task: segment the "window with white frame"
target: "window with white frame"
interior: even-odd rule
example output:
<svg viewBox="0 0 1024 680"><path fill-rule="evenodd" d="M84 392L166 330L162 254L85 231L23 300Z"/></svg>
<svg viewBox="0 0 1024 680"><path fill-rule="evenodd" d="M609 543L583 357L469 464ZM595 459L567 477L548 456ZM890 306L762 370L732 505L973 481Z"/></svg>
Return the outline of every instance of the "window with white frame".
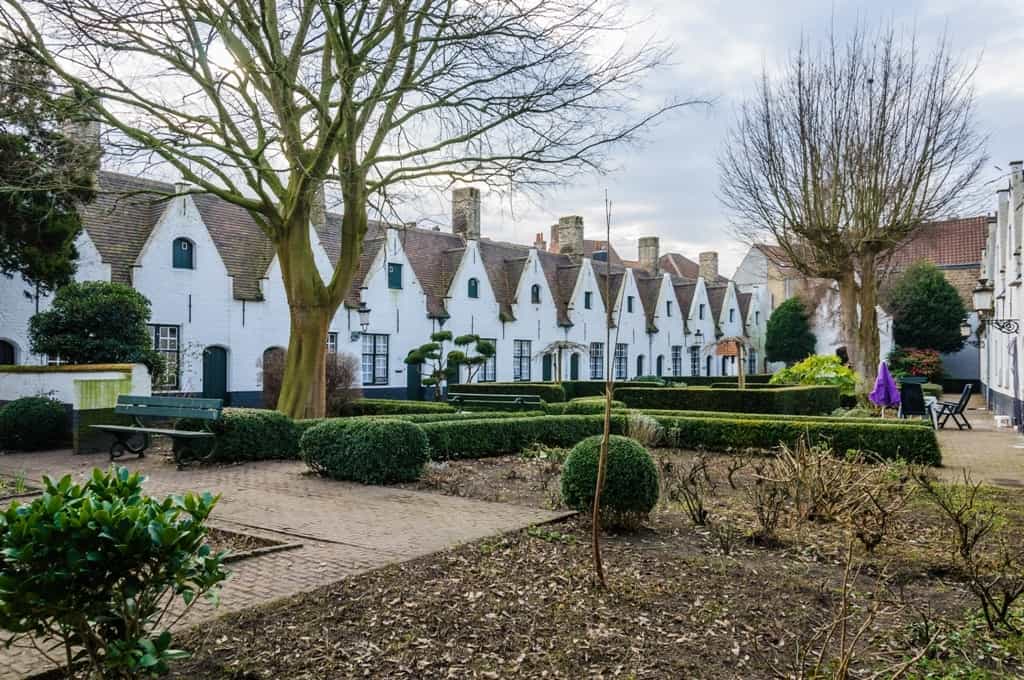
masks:
<svg viewBox="0 0 1024 680"><path fill-rule="evenodd" d="M590 371L590 376L592 380L599 380L604 378L604 344L599 342L592 342L589 349Z"/></svg>
<svg viewBox="0 0 1024 680"><path fill-rule="evenodd" d="M389 336L385 334L362 334L362 352L361 361L362 383L366 385L388 385L388 354Z"/></svg>
<svg viewBox="0 0 1024 680"><path fill-rule="evenodd" d="M676 377L682 376L682 346L672 346L671 349L672 375Z"/></svg>
<svg viewBox="0 0 1024 680"><path fill-rule="evenodd" d="M481 367L478 378L479 382L496 382L496 370L497 360L496 353L486 360ZM497 340L493 338L482 338L481 341L490 343L496 350L497 346Z"/></svg>
<svg viewBox="0 0 1024 680"><path fill-rule="evenodd" d="M614 371L615 379L619 380L623 380L627 378L627 362L628 346L624 343L617 343L615 347L615 351L613 359L614 365Z"/></svg>
<svg viewBox="0 0 1024 680"><path fill-rule="evenodd" d="M700 376L700 347L695 345L689 348L690 362L690 376Z"/></svg>
<svg viewBox="0 0 1024 680"><path fill-rule="evenodd" d="M180 389L180 327L176 325L149 325L153 339L153 348L164 358L164 370L154 378L152 387L158 391L174 391Z"/></svg>
<svg viewBox="0 0 1024 680"><path fill-rule="evenodd" d="M327 337L326 347L329 354L337 354L338 350L338 332L328 332Z"/></svg>
<svg viewBox="0 0 1024 680"><path fill-rule="evenodd" d="M531 340L514 340L513 357L513 381L529 381L531 378Z"/></svg>

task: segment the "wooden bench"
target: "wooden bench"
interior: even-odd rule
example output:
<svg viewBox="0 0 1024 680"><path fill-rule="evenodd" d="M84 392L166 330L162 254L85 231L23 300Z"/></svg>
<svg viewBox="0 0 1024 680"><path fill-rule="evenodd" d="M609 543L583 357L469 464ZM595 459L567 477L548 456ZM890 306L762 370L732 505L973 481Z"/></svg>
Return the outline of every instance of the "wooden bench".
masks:
<svg viewBox="0 0 1024 680"><path fill-rule="evenodd" d="M93 425L91 427L115 436L115 441L111 444L109 453L111 462L129 452L142 457L149 446L151 435L168 436L172 441L172 449L175 463L180 466L191 452L193 443L199 440L213 438L213 432L182 430L146 426L142 419L194 419L203 421L207 424L220 418L222 409L222 400L216 399L120 395L115 406L115 414L131 416L135 424L131 426L107 424ZM202 458L209 457L212 451Z"/></svg>
<svg viewBox="0 0 1024 680"><path fill-rule="evenodd" d="M448 403L460 409L468 407L479 407L519 410L517 409L534 410L540 409L543 401L538 395L520 394L461 393L448 392Z"/></svg>

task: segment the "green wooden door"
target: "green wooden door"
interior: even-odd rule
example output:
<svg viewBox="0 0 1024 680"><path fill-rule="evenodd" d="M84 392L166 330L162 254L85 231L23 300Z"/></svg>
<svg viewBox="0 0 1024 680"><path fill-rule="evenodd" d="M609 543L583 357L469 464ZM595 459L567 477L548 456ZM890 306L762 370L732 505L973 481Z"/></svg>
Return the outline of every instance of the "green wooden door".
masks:
<svg viewBox="0 0 1024 680"><path fill-rule="evenodd" d="M211 398L222 399L226 406L228 402L227 381L227 351L221 347L212 346L205 349L203 355L203 398Z"/></svg>
<svg viewBox="0 0 1024 680"><path fill-rule="evenodd" d="M407 378L407 399L417 401L422 399L421 369L419 365L411 364L406 364Z"/></svg>
<svg viewBox="0 0 1024 680"><path fill-rule="evenodd" d="M542 381L549 382L553 380L552 370L552 354L545 354L542 358Z"/></svg>
<svg viewBox="0 0 1024 680"><path fill-rule="evenodd" d="M570 379L576 381L574 380L579 380L579 371L580 355L577 353L573 353L570 358Z"/></svg>

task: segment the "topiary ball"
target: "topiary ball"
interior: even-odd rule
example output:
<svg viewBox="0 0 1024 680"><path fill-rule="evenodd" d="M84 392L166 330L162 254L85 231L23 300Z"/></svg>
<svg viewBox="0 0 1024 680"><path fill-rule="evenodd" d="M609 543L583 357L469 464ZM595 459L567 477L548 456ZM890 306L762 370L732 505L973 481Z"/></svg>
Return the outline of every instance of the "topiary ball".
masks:
<svg viewBox="0 0 1024 680"><path fill-rule="evenodd" d="M413 481L419 478L427 458L428 442L424 431L413 423L398 420L350 419L330 419L307 430L300 439L300 456L313 471L334 479L373 484Z"/></svg>
<svg viewBox="0 0 1024 680"><path fill-rule="evenodd" d="M601 498L602 511L623 515L637 515L646 516L656 505L659 493L659 483L657 469L653 460L645 448L637 442L627 437L611 435L609 445L605 481ZM592 436L578 443L570 452L563 466L561 485L563 501L571 508L582 511L591 509L597 478L597 468L601 444L601 436Z"/></svg>
<svg viewBox="0 0 1024 680"><path fill-rule="evenodd" d="M46 397L24 397L8 403L0 409L0 447L15 450L37 450L46 448L67 439L68 430L67 413L63 404L56 400Z"/></svg>

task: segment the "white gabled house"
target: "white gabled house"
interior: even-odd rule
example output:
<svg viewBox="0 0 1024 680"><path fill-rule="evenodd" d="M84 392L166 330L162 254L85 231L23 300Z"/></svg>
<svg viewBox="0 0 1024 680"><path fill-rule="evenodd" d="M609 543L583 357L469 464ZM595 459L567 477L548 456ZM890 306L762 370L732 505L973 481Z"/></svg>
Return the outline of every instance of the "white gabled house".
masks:
<svg viewBox="0 0 1024 680"><path fill-rule="evenodd" d="M764 301L753 295L746 299L718 272L714 253L702 253L700 265L676 253L659 255L657 237L640 238L638 261L625 261L605 242L585 239L582 217L564 217L552 228L550 248L540 233L531 246L494 241L481 235L480 194L476 188L457 188L452 195L452 231L371 223L355 279L324 340L329 350L358 356L365 395L419 399L423 394L418 373L403 362L409 351L428 341L431 333L444 328L456 336L471 333L494 342L497 356L472 377L477 381L601 380L608 355L617 381L648 375L676 376L733 374L733 365L716 360L711 343L724 332L758 337L767 320ZM151 301L153 343L172 367L154 391L220 397L233 405L260 405L265 357L288 346L288 305L274 248L245 210L189 188L110 172L100 172L98 199L84 210L76 280L106 280L132 285ZM18 278L0 279L0 363L57 363L61 358L32 356L28 350L28 318L51 303ZM338 260L340 216L327 213L310 227L316 267L326 281ZM612 346L605 346L605 305L613 307ZM356 312L361 303L371 310L365 331ZM458 380L471 377L464 368Z"/></svg>

